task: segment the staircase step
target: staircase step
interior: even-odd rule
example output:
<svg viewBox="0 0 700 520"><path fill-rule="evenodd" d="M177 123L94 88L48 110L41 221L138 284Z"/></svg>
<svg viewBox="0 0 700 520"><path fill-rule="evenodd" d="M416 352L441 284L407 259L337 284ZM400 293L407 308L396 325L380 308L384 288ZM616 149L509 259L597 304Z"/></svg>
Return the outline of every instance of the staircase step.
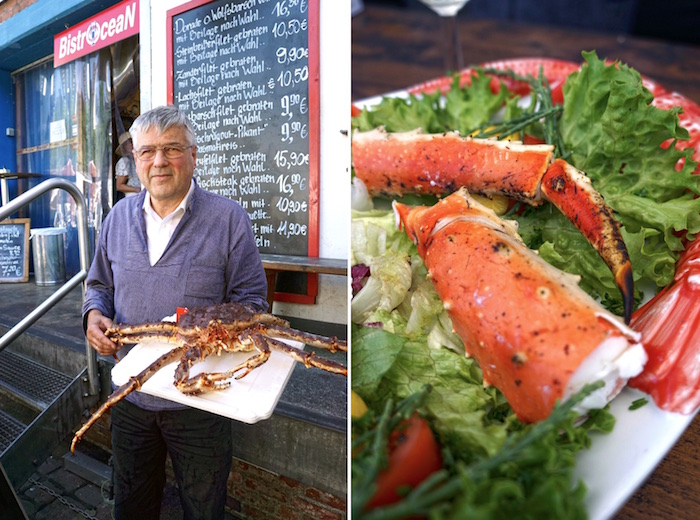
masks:
<svg viewBox="0 0 700 520"><path fill-rule="evenodd" d="M59 372L6 349L0 352L0 385L27 401L36 405L41 409L47 406L70 384L71 378Z"/></svg>
<svg viewBox="0 0 700 520"><path fill-rule="evenodd" d="M25 429L27 425L21 422L14 417L0 410L0 454L4 452L7 448Z"/></svg>
<svg viewBox="0 0 700 520"><path fill-rule="evenodd" d="M110 466L77 450L74 455L69 453L65 454L63 458L64 466L67 470L100 487L107 492L111 494L112 486L112 475Z"/></svg>
<svg viewBox="0 0 700 520"><path fill-rule="evenodd" d="M8 415L12 416L20 422L29 425L36 417L41 410L37 408L34 404L28 404L25 399L19 398L11 391L0 385L0 410Z"/></svg>

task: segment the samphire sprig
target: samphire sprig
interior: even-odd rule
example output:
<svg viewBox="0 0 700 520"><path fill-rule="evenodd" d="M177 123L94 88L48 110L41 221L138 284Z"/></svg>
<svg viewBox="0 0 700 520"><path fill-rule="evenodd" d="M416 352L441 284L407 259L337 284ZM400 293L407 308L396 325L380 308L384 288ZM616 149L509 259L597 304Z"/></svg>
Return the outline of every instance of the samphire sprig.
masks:
<svg viewBox="0 0 700 520"><path fill-rule="evenodd" d="M485 124L475 130L475 137L487 137L498 135L501 140L513 134L520 134L521 140L525 130L529 125L536 123L541 124L544 141L555 146L555 156L567 159L571 152L566 150L558 126L558 121L564 107L553 103L550 85L543 73L542 67L540 67L537 77L531 75L523 76L518 74L511 70L503 70L491 68L479 69L484 73L501 77L507 77L517 81L524 82L530 86L532 101L521 116L495 123Z"/></svg>

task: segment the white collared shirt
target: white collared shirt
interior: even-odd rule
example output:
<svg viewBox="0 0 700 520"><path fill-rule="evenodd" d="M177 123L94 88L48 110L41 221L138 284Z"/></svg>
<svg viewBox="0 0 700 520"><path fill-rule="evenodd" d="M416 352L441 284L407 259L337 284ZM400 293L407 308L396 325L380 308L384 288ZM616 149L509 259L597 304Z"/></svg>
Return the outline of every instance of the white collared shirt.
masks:
<svg viewBox="0 0 700 520"><path fill-rule="evenodd" d="M148 244L149 261L152 266L156 264L164 252L177 226L184 215L186 207L194 189L194 181L191 181L190 187L187 193L175 210L164 218L162 218L152 209L150 193L146 192L143 208L145 215L146 229Z"/></svg>

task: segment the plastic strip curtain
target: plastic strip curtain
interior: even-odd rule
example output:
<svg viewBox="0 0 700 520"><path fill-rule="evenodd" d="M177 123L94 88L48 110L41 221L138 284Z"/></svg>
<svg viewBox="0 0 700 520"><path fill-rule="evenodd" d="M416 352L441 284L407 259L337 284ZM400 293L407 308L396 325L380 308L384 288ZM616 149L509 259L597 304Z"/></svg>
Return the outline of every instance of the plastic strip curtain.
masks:
<svg viewBox="0 0 700 520"><path fill-rule="evenodd" d="M88 222L92 248L97 238L103 218L111 207L113 199L111 75L110 49L104 49L55 69L51 60L16 74L18 126L18 159L19 171L41 174L32 184L54 177L64 177L75 183L85 196L88 209ZM32 228L47 227L66 227L65 243L66 251L66 273L70 276L79 270L77 231L75 221L75 206L71 197L62 190L54 190L45 200L39 199L30 205L29 213Z"/></svg>

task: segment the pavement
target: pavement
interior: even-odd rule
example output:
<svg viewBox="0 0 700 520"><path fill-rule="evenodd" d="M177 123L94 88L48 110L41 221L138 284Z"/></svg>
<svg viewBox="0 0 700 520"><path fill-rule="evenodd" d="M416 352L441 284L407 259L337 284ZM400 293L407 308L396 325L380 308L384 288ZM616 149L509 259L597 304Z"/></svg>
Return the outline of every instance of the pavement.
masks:
<svg viewBox="0 0 700 520"><path fill-rule="evenodd" d="M88 519L109 520L113 518L113 500L111 494L111 483L107 481L99 485L79 476L65 467L64 457L69 456L64 450L59 449L38 466L36 472L16 491L28 519L43 520L67 520ZM175 520L183 517L176 486L170 481L166 486L161 507L161 520ZM227 518L235 518L228 514Z"/></svg>

